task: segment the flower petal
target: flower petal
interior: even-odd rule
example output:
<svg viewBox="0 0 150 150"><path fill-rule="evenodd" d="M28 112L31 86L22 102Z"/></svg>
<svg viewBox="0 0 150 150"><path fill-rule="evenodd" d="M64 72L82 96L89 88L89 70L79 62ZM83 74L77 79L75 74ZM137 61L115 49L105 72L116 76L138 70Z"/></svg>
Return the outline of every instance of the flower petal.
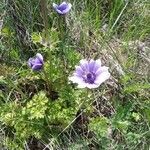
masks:
<svg viewBox="0 0 150 150"><path fill-rule="evenodd" d="M81 84L77 84L79 85L76 87L81 88L86 88L87 84L85 83Z"/></svg>
<svg viewBox="0 0 150 150"><path fill-rule="evenodd" d="M37 71L40 70L41 70L43 65L41 64L36 64L32 66L32 69Z"/></svg>
<svg viewBox="0 0 150 150"><path fill-rule="evenodd" d="M60 14L63 15L64 13L58 9L55 10Z"/></svg>
<svg viewBox="0 0 150 150"><path fill-rule="evenodd" d="M93 72L94 66L95 66L95 62L92 58L89 63L89 72Z"/></svg>
<svg viewBox="0 0 150 150"><path fill-rule="evenodd" d="M90 89L99 87L99 84L91 84L87 83L86 86L86 87Z"/></svg>
<svg viewBox="0 0 150 150"><path fill-rule="evenodd" d="M67 7L65 7L67 8L63 10L62 13L65 14L69 12L72 6L71 3L68 3Z"/></svg>
<svg viewBox="0 0 150 150"><path fill-rule="evenodd" d="M43 63L37 58L35 58L32 63L33 65L40 64L42 65Z"/></svg>
<svg viewBox="0 0 150 150"><path fill-rule="evenodd" d="M94 83L99 85L108 79L109 79L110 75L110 74L107 70L106 72L102 72L96 79Z"/></svg>
<svg viewBox="0 0 150 150"><path fill-rule="evenodd" d="M101 66L101 60L99 59L95 61L94 69L93 70L95 73Z"/></svg>
<svg viewBox="0 0 150 150"><path fill-rule="evenodd" d="M32 67L33 65L33 60L34 62L33 58L29 58L28 62L27 62L29 67Z"/></svg>
<svg viewBox="0 0 150 150"><path fill-rule="evenodd" d="M108 67L104 66L101 67L95 72L96 76L97 76L104 72L108 72Z"/></svg>
<svg viewBox="0 0 150 150"><path fill-rule="evenodd" d="M76 76L75 76L68 77L70 78L68 79L74 83L79 83L77 84L81 83L84 83L83 79L80 77Z"/></svg>
<svg viewBox="0 0 150 150"><path fill-rule="evenodd" d="M78 88L85 88L86 86L86 84L81 77L76 76L72 76L68 78L70 79L69 80L73 82L73 83L77 83L78 84Z"/></svg>
<svg viewBox="0 0 150 150"><path fill-rule="evenodd" d="M61 7L65 5L69 5L65 2L63 2L58 6Z"/></svg>
<svg viewBox="0 0 150 150"><path fill-rule="evenodd" d="M89 71L88 62L86 59L82 59L81 61L80 59L80 66L83 70L84 71L88 72Z"/></svg>
<svg viewBox="0 0 150 150"><path fill-rule="evenodd" d="M43 62L43 56L39 53L37 53L36 56L37 60L38 58L42 64Z"/></svg>
<svg viewBox="0 0 150 150"><path fill-rule="evenodd" d="M77 76L81 76L85 73L84 72L80 66L75 66L76 70L75 68L75 74L79 75Z"/></svg>
<svg viewBox="0 0 150 150"><path fill-rule="evenodd" d="M56 9L57 9L58 5L54 3L53 4L53 8Z"/></svg>

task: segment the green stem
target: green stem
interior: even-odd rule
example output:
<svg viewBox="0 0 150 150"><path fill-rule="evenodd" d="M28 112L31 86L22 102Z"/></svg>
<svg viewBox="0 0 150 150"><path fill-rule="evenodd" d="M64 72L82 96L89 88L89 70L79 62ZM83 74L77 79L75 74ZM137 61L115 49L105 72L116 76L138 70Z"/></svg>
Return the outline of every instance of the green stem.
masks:
<svg viewBox="0 0 150 150"><path fill-rule="evenodd" d="M66 20L66 16L61 16L63 15L59 16L58 20L58 24L60 36L60 41L65 42L66 37L67 33L67 29Z"/></svg>
<svg viewBox="0 0 150 150"><path fill-rule="evenodd" d="M48 92L52 98L52 85L45 70L43 70L44 78L45 78L48 90Z"/></svg>
<svg viewBox="0 0 150 150"><path fill-rule="evenodd" d="M40 1L41 11L40 9L42 17L44 26L44 39L46 43L49 43L49 39L48 28L48 13L47 4L47 0L42 0Z"/></svg>
<svg viewBox="0 0 150 150"><path fill-rule="evenodd" d="M65 15L61 15L60 17L59 15L58 22L58 28L59 32L60 46L59 47L61 48L60 53L62 58L62 62L65 68L66 64L66 57L65 59L66 53L66 41L68 36L66 35L68 35L68 31L66 23L66 16ZM65 70L67 69L64 69L64 79L66 80L67 79Z"/></svg>

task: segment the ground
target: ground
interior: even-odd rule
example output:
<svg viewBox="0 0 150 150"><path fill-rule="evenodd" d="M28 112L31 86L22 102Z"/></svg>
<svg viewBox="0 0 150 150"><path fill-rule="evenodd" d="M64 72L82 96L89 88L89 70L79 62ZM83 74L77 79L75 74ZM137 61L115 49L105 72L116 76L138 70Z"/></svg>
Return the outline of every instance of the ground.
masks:
<svg viewBox="0 0 150 150"><path fill-rule="evenodd" d="M61 150L65 149L72 150L77 150L81 149L90 150L123 150L149 150L150 146L150 89L150 66L150 4L149 0L92 0L69 1L72 5L71 10L65 15L58 14L53 7L53 0L40 0L36 1L32 0L10 0L0 2L0 103L0 149L17 150L27 149L28 150ZM68 77L71 75L81 59L100 59L103 66L107 66L111 75L108 80L95 89L78 89L76 84L69 82ZM44 65L41 71L33 71L27 64L29 58L33 57L38 53L42 53L44 60ZM56 0L55 3L60 3Z"/></svg>

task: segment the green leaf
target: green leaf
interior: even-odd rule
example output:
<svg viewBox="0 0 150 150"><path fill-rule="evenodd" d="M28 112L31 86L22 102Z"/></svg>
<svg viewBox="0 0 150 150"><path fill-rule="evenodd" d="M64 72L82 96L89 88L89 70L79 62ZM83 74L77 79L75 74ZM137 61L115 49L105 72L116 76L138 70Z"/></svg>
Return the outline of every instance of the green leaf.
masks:
<svg viewBox="0 0 150 150"><path fill-rule="evenodd" d="M126 121L117 121L115 125L115 127L122 131L124 133L126 133L129 125L130 125L130 122Z"/></svg>
<svg viewBox="0 0 150 150"><path fill-rule="evenodd" d="M150 109L148 108L146 108L143 110L145 114L147 119L149 122L150 124Z"/></svg>
<svg viewBox="0 0 150 150"><path fill-rule="evenodd" d="M109 121L106 117L104 117L100 116L102 117L93 118L90 123L89 126L90 130L94 131L96 135L100 136L105 137L108 135Z"/></svg>
<svg viewBox="0 0 150 150"><path fill-rule="evenodd" d="M137 113L133 112L132 115L132 117L136 120L134 121L139 121L140 120L140 116L139 113Z"/></svg>
<svg viewBox="0 0 150 150"><path fill-rule="evenodd" d="M149 89L150 88L150 84L146 83L136 83L129 85L124 88L124 92L127 93L137 92L142 90L145 89Z"/></svg>
<svg viewBox="0 0 150 150"><path fill-rule="evenodd" d="M33 32L31 36L33 43L37 44L35 43L41 43L42 42L42 38L40 34L41 33Z"/></svg>
<svg viewBox="0 0 150 150"><path fill-rule="evenodd" d="M28 102L25 111L23 108L22 114L25 114L26 111L29 115L29 119L33 120L32 119L44 118L45 112L48 106L47 107L48 99L49 98L47 98L45 93L41 91L42 92L40 92L32 98L32 100Z"/></svg>

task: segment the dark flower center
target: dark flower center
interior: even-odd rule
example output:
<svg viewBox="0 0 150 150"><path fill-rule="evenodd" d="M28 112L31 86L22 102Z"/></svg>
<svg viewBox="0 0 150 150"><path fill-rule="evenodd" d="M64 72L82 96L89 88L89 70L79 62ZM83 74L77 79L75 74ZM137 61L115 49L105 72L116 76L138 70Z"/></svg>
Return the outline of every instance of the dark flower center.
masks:
<svg viewBox="0 0 150 150"><path fill-rule="evenodd" d="M66 9L68 7L66 6L68 5L64 4L60 6L58 6L58 10L62 11Z"/></svg>
<svg viewBox="0 0 150 150"><path fill-rule="evenodd" d="M85 81L88 83L93 84L96 78L96 75L94 73L90 73L90 72L86 74Z"/></svg>

